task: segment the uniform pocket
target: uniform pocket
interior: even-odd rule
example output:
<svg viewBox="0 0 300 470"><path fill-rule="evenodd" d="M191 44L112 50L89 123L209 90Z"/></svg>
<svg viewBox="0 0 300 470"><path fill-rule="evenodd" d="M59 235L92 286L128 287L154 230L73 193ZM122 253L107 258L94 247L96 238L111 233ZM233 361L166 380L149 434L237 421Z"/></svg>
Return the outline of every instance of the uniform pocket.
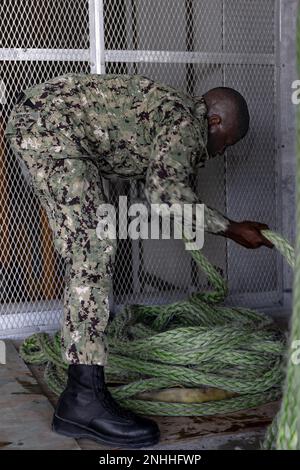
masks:
<svg viewBox="0 0 300 470"><path fill-rule="evenodd" d="M22 133L28 133L38 121L40 117L40 112L30 109L27 111L16 111L18 112L13 111L10 116L4 133L6 136L11 135L15 135L18 131Z"/></svg>

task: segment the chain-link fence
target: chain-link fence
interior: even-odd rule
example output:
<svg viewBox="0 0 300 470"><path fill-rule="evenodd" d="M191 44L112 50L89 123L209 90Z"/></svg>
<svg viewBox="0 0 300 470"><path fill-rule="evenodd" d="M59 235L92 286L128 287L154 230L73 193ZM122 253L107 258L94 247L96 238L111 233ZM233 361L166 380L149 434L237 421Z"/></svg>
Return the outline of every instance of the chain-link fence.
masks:
<svg viewBox="0 0 300 470"><path fill-rule="evenodd" d="M233 86L247 98L251 114L251 129L247 137L228 152L225 158L219 157L202 169L193 183L202 200L228 214L231 218L260 220L280 231L280 216L278 186L277 123L279 111L277 103L277 51L279 24L279 0L74 0L2 0L0 7L0 59L1 81L0 166L1 179L0 204L1 243L0 248L0 332L2 336L24 334L39 328L56 328L62 309L64 263L54 249L46 216L23 177L17 162L3 137L5 123L20 90L67 72L102 73L137 73L145 75L197 95L215 86ZM127 303L161 303L170 302L204 288L209 288L180 240L134 240L119 240L110 307L115 311ZM276 254L264 249L256 253L243 250L219 237L207 236L204 250L208 257L229 281L233 302L238 298L241 303L267 305L278 302L282 299L281 267ZM134 200L144 198L142 182L106 183L111 200L117 203L118 195L123 194Z"/></svg>

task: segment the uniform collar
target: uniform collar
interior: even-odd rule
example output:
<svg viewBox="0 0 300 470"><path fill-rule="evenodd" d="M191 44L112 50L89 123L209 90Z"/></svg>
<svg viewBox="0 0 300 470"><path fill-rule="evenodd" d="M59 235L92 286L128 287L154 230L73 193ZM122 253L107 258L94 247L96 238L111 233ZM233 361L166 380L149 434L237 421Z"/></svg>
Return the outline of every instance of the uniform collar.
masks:
<svg viewBox="0 0 300 470"><path fill-rule="evenodd" d="M199 130L201 137L199 136L201 140L201 148L204 142L204 153L203 151L204 161L209 160L211 158L207 150L208 136L208 118L207 120L208 109L203 97L204 96L194 96L193 99L194 104L193 111L194 115L199 123Z"/></svg>

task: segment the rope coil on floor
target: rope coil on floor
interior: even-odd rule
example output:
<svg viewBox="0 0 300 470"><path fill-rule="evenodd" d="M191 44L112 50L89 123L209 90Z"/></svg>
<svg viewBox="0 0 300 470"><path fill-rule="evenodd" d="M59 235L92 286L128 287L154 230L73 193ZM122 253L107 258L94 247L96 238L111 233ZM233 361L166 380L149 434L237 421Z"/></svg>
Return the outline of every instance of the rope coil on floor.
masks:
<svg viewBox="0 0 300 470"><path fill-rule="evenodd" d="M155 306L133 305L127 307L107 325L107 334L109 349L108 364L105 370L106 381L110 383L117 382L123 385L108 387L114 398L123 406L141 414L172 416L201 416L227 413L253 407L278 399L281 394L281 385L285 375L283 366L286 339L267 315L244 308L229 308L222 305L227 293L227 287L222 277L199 250L190 252L199 267L204 271L213 290L193 295L187 300L179 301L172 304ZM26 339L19 350L25 362L38 364L45 363L45 381L55 393L60 394L66 382L66 371L68 364L63 362L60 347L60 337L58 333L53 337L45 333L38 333ZM270 231L262 231L293 267L293 249L282 237ZM203 401L203 397L195 398L195 391L203 386L223 391L223 396L212 401ZM168 390L173 391L175 398L163 399L159 393ZM179 402L177 391L184 392Z"/></svg>

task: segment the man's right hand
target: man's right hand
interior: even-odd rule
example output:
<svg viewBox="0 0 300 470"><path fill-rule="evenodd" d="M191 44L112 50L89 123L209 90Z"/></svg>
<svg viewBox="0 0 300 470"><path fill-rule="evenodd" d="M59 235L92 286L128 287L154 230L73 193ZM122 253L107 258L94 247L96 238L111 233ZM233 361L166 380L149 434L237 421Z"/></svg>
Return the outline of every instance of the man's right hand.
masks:
<svg viewBox="0 0 300 470"><path fill-rule="evenodd" d="M267 230L269 229L268 225L257 222L249 221L244 221L240 222L230 221L230 224L224 234L227 237L233 240L239 244L249 249L254 249L258 248L262 246L266 246L273 249L274 245L261 233L261 230Z"/></svg>

